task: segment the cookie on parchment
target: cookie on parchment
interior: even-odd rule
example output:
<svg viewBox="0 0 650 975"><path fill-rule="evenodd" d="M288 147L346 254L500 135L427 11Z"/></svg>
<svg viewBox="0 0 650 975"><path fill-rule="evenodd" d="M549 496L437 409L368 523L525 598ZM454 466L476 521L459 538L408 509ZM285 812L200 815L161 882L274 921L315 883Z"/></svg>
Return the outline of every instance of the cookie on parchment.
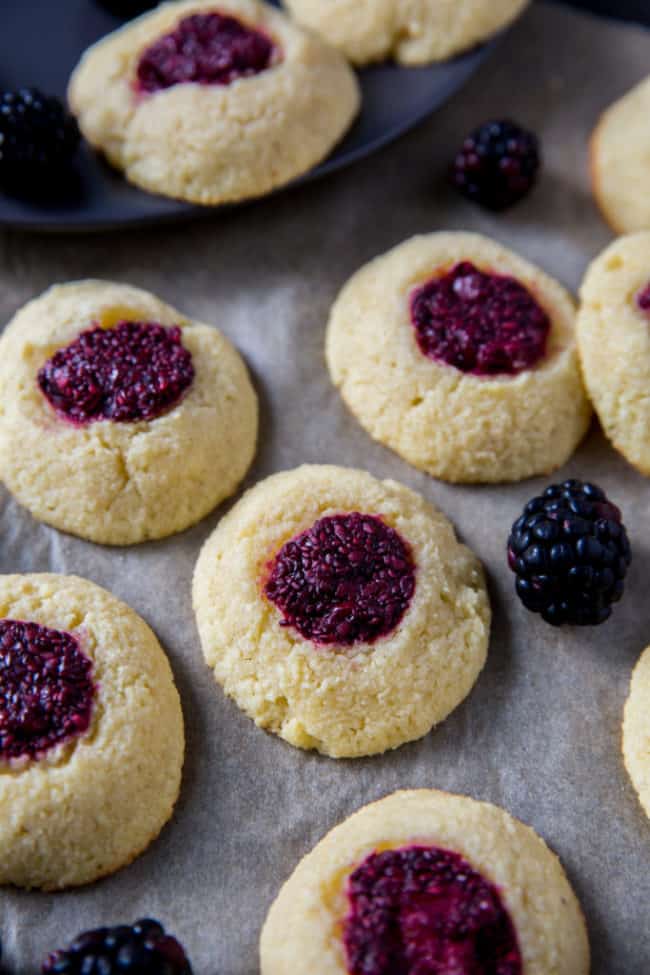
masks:
<svg viewBox="0 0 650 975"><path fill-rule="evenodd" d="M234 491L252 462L257 436L257 400L241 356L216 328L192 322L149 293L127 285L88 280L53 287L18 311L0 340L0 477L15 497L39 519L59 529L100 543L122 545L168 536L197 522Z"/></svg>
<svg viewBox="0 0 650 975"><path fill-rule="evenodd" d="M169 819L179 791L184 749L183 715L168 660L151 630L133 610L101 587L73 575L0 575L0 883L53 890L88 883L128 864L147 848Z"/></svg>
<svg viewBox="0 0 650 975"><path fill-rule="evenodd" d="M623 726L623 754L626 768L646 814L650 819L650 646L642 654L633 672L629 695L625 706Z"/></svg>
<svg viewBox="0 0 650 975"><path fill-rule="evenodd" d="M325 39L343 52L353 63L361 65L391 57L404 65L421 65L449 58L476 45L513 21L528 4L527 0L393 0L283 0L285 6L299 22L319 32Z"/></svg>
<svg viewBox="0 0 650 975"><path fill-rule="evenodd" d="M578 345L584 379L588 392L604 431L615 447L642 473L650 476L650 402L647 397L650 386L650 232L640 232L615 240L589 267L581 288L581 303L577 326Z"/></svg>
<svg viewBox="0 0 650 975"><path fill-rule="evenodd" d="M581 909L558 859L532 830L496 806L432 790L399 792L365 807L336 827L300 862L272 905L261 934L261 975L293 975L297 971L316 971L321 975L393 975L397 972L471 972L477 975L588 975L589 947Z"/></svg>
<svg viewBox="0 0 650 975"><path fill-rule="evenodd" d="M392 481L380 482L365 472L330 466L306 466L268 478L249 491L222 520L201 551L194 575L193 600L204 657L225 691L261 727L277 734L291 744L339 758L380 753L425 735L467 696L484 665L489 637L490 609L481 565L472 553L458 542L449 521L416 493Z"/></svg>
<svg viewBox="0 0 650 975"><path fill-rule="evenodd" d="M438 233L415 237L366 265L347 282L331 311L325 352L331 377L351 411L370 434L417 467L440 479L459 482L505 482L550 473L568 460L588 427L591 412L580 375L574 330L575 308L570 293L544 272L488 238L469 233Z"/></svg>
<svg viewBox="0 0 650 975"><path fill-rule="evenodd" d="M592 135L590 153L592 188L596 201L609 225L620 235L650 228L650 133L647 122L650 111L650 76L608 108L602 115Z"/></svg>
<svg viewBox="0 0 650 975"><path fill-rule="evenodd" d="M267 4L253 0L184 0L162 5L97 42L85 54L71 79L68 98L84 136L135 184L148 191L201 204L217 204L261 196L303 174L325 158L347 130L361 105L358 81L341 54Z"/></svg>

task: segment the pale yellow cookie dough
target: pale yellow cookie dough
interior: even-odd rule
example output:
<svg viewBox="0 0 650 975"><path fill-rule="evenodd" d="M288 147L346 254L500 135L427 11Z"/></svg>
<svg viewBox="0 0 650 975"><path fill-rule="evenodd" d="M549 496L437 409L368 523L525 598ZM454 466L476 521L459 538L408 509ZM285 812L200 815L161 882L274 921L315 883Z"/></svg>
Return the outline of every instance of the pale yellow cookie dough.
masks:
<svg viewBox="0 0 650 975"><path fill-rule="evenodd" d="M299 22L318 31L325 39L343 52L350 61L360 65L392 57L404 65L420 65L447 59L483 41L516 19L528 4L529 0L283 0L285 6Z"/></svg>
<svg viewBox="0 0 650 975"><path fill-rule="evenodd" d="M241 356L217 329L192 322L149 293L130 286L94 280L55 286L20 309L0 339L0 477L10 491L35 517L59 529L100 543L122 545L168 536L197 522L236 489L253 459L257 432L257 399ZM36 384L38 371L52 354L95 324L112 327L121 319L152 321L167 326L181 325L183 345L192 353L195 375L191 388L174 408L154 420L120 423L105 420L78 427L59 417Z"/></svg>
<svg viewBox="0 0 650 975"><path fill-rule="evenodd" d="M373 438L391 448L413 465L440 479L456 482L506 482L549 473L566 462L587 430L591 413L581 379L574 333L575 308L572 297L560 284L533 265L489 239L472 233L434 233L413 238L363 267L346 284L332 309L327 333L326 352L329 371L347 406ZM489 377L471 375L429 358L420 351L411 319L409 301L412 291L430 280L440 269L447 269L468 260L481 270L515 277L530 291L552 320L546 356L536 367L518 374Z"/></svg>
<svg viewBox="0 0 650 975"><path fill-rule="evenodd" d="M646 814L650 819L650 646L642 654L633 672L629 695L625 706L623 726L623 754L626 768Z"/></svg>
<svg viewBox="0 0 650 975"><path fill-rule="evenodd" d="M591 139L591 171L593 194L606 220L617 233L622 234L650 228L650 129L647 122L650 112L650 76L605 111L601 117Z"/></svg>
<svg viewBox="0 0 650 975"><path fill-rule="evenodd" d="M93 679L97 687L92 724L83 736L52 749L43 758L9 765L0 763L0 883L53 890L88 883L128 864L148 846L169 819L179 791L184 750L184 732L180 702L167 659L152 631L133 610L99 586L78 577L45 574L0 576L0 618L28 621L70 633L78 639L83 653L93 661Z"/></svg>
<svg viewBox="0 0 650 975"><path fill-rule="evenodd" d="M293 975L297 972L316 972L320 975L346 975L347 971L340 930L348 909L345 888L348 877L365 858L375 851L415 845L430 845L458 853L497 888L516 928L525 975L587 975L589 968L589 948L584 918L560 862L535 832L496 806L433 790L402 791L365 807L331 831L299 864L281 890L268 915L261 936L261 975Z"/></svg>
<svg viewBox="0 0 650 975"><path fill-rule="evenodd" d="M590 265L583 282L577 328L578 344L585 384L605 434L628 461L644 474L650 475L650 316L642 311L636 298L650 283L650 232L640 232L615 241Z"/></svg>
<svg viewBox="0 0 650 975"><path fill-rule="evenodd" d="M201 551L194 575L193 600L204 657L225 691L261 727L277 734L296 747L316 750L333 757L356 757L385 751L425 735L466 697L484 665L489 637L490 609L481 566L473 554L458 542L448 520L413 491L392 481L381 482L364 472L330 466L306 466L270 477L250 490L220 523ZM264 596L265 569L284 544L325 516L354 512L380 516L411 545L416 567L416 589L408 609L395 630L372 644L358 643L351 647L318 647L289 626L281 626L281 612Z"/></svg>
<svg viewBox="0 0 650 975"><path fill-rule="evenodd" d="M201 204L217 204L261 196L303 174L325 158L346 131L359 110L361 90L353 72L339 53L296 25L274 8L257 0L185 0L162 5L99 41L86 52L71 78L68 98L86 140L105 153L110 162L125 173L127 179L146 190ZM138 61L144 50L190 14L212 12L231 15L267 33L283 51L280 60L261 73L223 85L183 83L153 94L138 93L134 86Z"/></svg>

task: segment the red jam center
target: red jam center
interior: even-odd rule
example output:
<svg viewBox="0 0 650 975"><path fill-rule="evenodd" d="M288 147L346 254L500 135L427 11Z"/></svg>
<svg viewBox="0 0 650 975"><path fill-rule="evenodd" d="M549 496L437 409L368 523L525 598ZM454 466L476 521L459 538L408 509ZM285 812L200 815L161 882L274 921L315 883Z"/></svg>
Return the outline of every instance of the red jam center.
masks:
<svg viewBox="0 0 650 975"><path fill-rule="evenodd" d="M640 310L646 314L650 314L650 281L645 288L641 290L637 296L637 302Z"/></svg>
<svg viewBox="0 0 650 975"><path fill-rule="evenodd" d="M420 349L425 356L452 366L463 372L478 375L515 374L533 367L544 357L551 325L548 316L529 291L515 278L482 272L469 262L461 262L448 272L430 281L411 295L411 317Z"/></svg>
<svg viewBox="0 0 650 975"><path fill-rule="evenodd" d="M370 643L392 632L407 610L415 589L415 566L408 544L378 516L355 513L323 517L309 529L284 545L270 566L270 574L265 586L265 594L283 614L283 625L293 627L305 638L317 644L350 646L358 642Z"/></svg>
<svg viewBox="0 0 650 975"><path fill-rule="evenodd" d="M108 419L117 422L131 422L154 419L176 405L192 383L195 374L191 354L182 344L180 327L166 328L159 324L129 321L123 321L108 330L98 327L82 332L70 345L57 351L38 372L38 385L50 404L64 418L79 425Z"/></svg>
<svg viewBox="0 0 650 975"><path fill-rule="evenodd" d="M141 92L152 93L180 84L191 82L202 84L227 85L238 79L256 75L270 67L277 55L277 48L267 35L260 31L247 26L234 17L217 13L191 15L181 20L175 30L160 38L144 51L137 66L137 86Z"/></svg>
<svg viewBox="0 0 650 975"><path fill-rule="evenodd" d="M343 937L349 975L521 975L524 967L514 926L496 888L478 873L458 854L433 847L411 847L372 854L350 875L347 892L350 908L344 924Z"/></svg>
<svg viewBox="0 0 650 975"><path fill-rule="evenodd" d="M87 731L91 721L95 689L92 679L92 661L82 653L78 642L71 634L44 627L36 623L2 619L0 623L0 759L7 761L25 757L38 758L50 748Z"/></svg>

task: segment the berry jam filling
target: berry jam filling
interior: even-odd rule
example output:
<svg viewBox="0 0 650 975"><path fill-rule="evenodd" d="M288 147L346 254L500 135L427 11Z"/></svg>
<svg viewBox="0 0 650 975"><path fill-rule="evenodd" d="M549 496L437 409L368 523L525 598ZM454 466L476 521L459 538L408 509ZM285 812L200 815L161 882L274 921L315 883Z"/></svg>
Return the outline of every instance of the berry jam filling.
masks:
<svg viewBox="0 0 650 975"><path fill-rule="evenodd" d="M269 68L277 58L278 49L267 35L242 23L234 17L217 13L191 15L181 20L175 30L161 37L143 52L137 67L137 87L141 92L152 93L180 84L191 82L207 85L227 85L238 79L253 76Z"/></svg>
<svg viewBox="0 0 650 975"><path fill-rule="evenodd" d="M350 646L358 642L370 643L392 632L401 620L409 605L415 590L415 567L409 545L379 517L354 512L321 518L308 530L286 543L273 560L264 593L283 614L282 625L294 627L305 638L317 644Z"/></svg>
<svg viewBox="0 0 650 975"><path fill-rule="evenodd" d="M411 294L411 318L421 352L429 358L446 363L463 372L478 375L515 374L533 367L544 357L551 324L548 316L529 291L514 278L480 271L471 262L462 262L446 273L430 281Z"/></svg>
<svg viewBox="0 0 650 975"><path fill-rule="evenodd" d="M86 732L91 720L95 690L92 678L92 662L82 653L78 641L70 634L45 627L35 623L2 619L0 623L0 758L5 761L26 757L37 758L54 746Z"/></svg>
<svg viewBox="0 0 650 975"><path fill-rule="evenodd" d="M104 329L99 326L82 332L75 341L55 353L38 372L38 385L50 404L64 418L79 425L104 420L131 422L154 419L176 405L192 383L195 374L191 354L182 344L180 327L166 328L158 324L122 320L114 328Z"/></svg>
<svg viewBox="0 0 650 975"><path fill-rule="evenodd" d="M650 281L647 286L637 295L637 303L641 311L646 314L650 314Z"/></svg>
<svg viewBox="0 0 650 975"><path fill-rule="evenodd" d="M433 847L412 847L371 854L350 876L347 891L350 909L345 921L343 937L349 975L522 975L523 963L514 926L496 888L477 872L458 854Z"/></svg>

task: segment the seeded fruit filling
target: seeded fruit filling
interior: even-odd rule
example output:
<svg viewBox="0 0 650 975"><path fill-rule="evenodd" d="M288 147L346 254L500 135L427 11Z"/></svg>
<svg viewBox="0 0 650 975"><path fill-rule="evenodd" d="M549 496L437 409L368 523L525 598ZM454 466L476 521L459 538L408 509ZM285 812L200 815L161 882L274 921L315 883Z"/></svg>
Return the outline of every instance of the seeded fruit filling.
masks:
<svg viewBox="0 0 650 975"><path fill-rule="evenodd" d="M420 350L427 357L448 364L463 372L479 375L516 374L533 367L544 357L551 325L549 317L526 287L514 278L480 271L470 262L462 262L443 275L434 278L411 294L411 318Z"/></svg>
<svg viewBox="0 0 650 975"><path fill-rule="evenodd" d="M69 345L59 350L47 361L38 374L38 383L42 392L59 415L75 424L87 424L98 421L132 422L155 419L178 403L191 384L195 375L191 353L182 346L180 327L167 328L155 323L121 321L114 328L106 329L96 327L83 332Z"/></svg>
<svg viewBox="0 0 650 975"><path fill-rule="evenodd" d="M264 593L283 614L282 625L293 627L305 638L317 644L350 646L358 642L370 643L391 633L401 620L409 605L415 590L415 567L409 544L379 517L355 512L321 518L309 529L285 544L272 562Z"/></svg>
<svg viewBox="0 0 650 975"><path fill-rule="evenodd" d="M345 920L343 937L349 975L522 975L523 963L513 923L496 888L477 872L458 854L433 847L416 846L371 854L352 874L348 882L349 913Z"/></svg>
<svg viewBox="0 0 650 975"><path fill-rule="evenodd" d="M637 296L637 302L640 310L646 314L650 314L650 281L645 288L641 290Z"/></svg>
<svg viewBox="0 0 650 975"><path fill-rule="evenodd" d="M276 46L267 35L246 25L233 17L214 12L189 16L181 20L175 30L161 37L143 52L137 67L137 87L141 92L152 93L180 84L191 82L207 85L227 85L238 79L259 74L271 66L279 53Z"/></svg>
<svg viewBox="0 0 650 975"><path fill-rule="evenodd" d="M78 642L71 634L48 628L35 623L2 619L0 623L0 758L5 761L26 757L38 758L52 747L86 732L90 724L96 687L92 680L92 661L82 653Z"/></svg>

